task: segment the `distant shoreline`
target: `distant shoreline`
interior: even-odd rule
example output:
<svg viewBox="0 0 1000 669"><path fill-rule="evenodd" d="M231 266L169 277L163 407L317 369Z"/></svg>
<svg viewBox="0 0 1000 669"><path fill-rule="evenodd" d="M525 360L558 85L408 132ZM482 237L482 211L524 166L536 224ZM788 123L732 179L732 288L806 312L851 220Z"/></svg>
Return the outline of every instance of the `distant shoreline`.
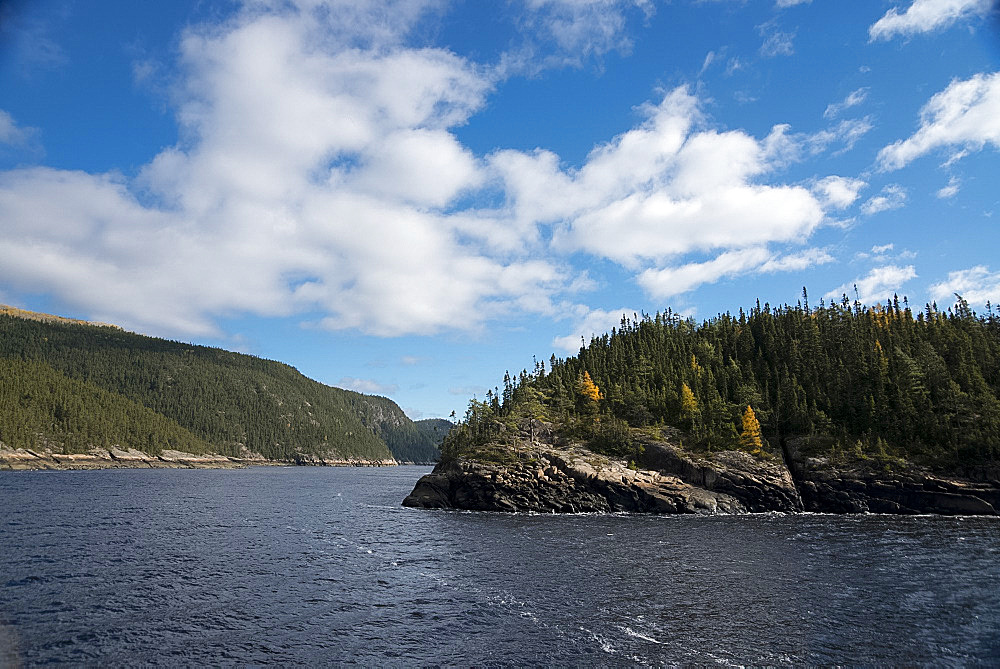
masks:
<svg viewBox="0 0 1000 669"><path fill-rule="evenodd" d="M395 460L325 459L311 454L295 460L271 460L260 457L238 458L215 454L195 454L178 451L165 450L158 455L153 455L134 449L122 450L117 448L105 449L93 449L87 453L77 454L66 454L20 448L16 449L0 448L0 471L62 471L112 469L239 469L257 466L385 467L420 463L401 463Z"/></svg>

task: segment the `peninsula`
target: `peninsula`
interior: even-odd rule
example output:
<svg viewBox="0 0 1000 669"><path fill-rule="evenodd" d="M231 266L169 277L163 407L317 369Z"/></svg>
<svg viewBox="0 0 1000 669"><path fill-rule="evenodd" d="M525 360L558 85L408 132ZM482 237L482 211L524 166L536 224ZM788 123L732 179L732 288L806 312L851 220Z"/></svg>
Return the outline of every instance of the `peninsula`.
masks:
<svg viewBox="0 0 1000 669"><path fill-rule="evenodd" d="M810 309L808 302L776 308L765 305L699 323L668 313L621 321L621 327L594 339L574 357L537 364L489 392L484 401L472 400L463 422L445 439L441 463L420 481L403 503L411 507L544 512L614 511L668 513L816 512L927 513L996 515L1000 509L1000 319L974 314L962 299L944 312L932 304L916 314L894 297L886 306L864 307L847 299Z"/></svg>

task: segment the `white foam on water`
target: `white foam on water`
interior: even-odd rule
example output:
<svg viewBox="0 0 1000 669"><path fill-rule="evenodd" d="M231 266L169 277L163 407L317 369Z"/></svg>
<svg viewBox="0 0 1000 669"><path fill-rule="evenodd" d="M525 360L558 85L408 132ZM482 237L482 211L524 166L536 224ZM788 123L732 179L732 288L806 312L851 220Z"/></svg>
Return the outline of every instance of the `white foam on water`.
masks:
<svg viewBox="0 0 1000 669"><path fill-rule="evenodd" d="M633 630L627 626L617 626L629 636L660 645L664 643L649 636Z"/></svg>

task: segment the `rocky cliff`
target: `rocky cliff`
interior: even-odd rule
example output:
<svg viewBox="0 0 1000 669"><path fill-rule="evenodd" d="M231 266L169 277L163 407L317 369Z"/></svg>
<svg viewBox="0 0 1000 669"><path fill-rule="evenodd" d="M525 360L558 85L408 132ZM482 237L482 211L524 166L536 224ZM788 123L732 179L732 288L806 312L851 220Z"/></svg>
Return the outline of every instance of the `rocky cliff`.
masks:
<svg viewBox="0 0 1000 669"><path fill-rule="evenodd" d="M828 462L799 456L793 447L788 462L776 456L755 456L739 451L693 454L669 442L644 438L641 461L632 465L588 450L578 444L560 442L545 425L537 425L530 433L543 436L541 440L519 439L513 444L443 461L431 473L421 478L403 505L420 508L453 508L483 511L704 513L793 512L996 515L1000 509L1000 485L995 481L976 481L936 475L909 466L892 472L875 466L835 466Z"/></svg>

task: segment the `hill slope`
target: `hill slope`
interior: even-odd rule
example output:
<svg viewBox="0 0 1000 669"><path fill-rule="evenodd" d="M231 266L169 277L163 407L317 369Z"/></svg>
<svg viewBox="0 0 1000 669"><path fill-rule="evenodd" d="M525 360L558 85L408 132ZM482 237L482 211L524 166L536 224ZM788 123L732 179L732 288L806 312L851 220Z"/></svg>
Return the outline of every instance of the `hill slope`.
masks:
<svg viewBox="0 0 1000 669"><path fill-rule="evenodd" d="M236 458L256 454L272 460L295 461L318 459L383 461L392 458L389 441L405 460L412 450L433 448L392 401L327 386L307 378L289 365L241 354L138 335L117 328L11 312L0 314L0 374L19 381L19 393L35 398L27 404L5 392L6 402L21 406L16 420L12 408L0 413L0 439L9 447L29 447L44 443L58 444L68 452L81 452L89 446L128 438L128 446L149 452L182 444L192 453L210 451ZM117 423L116 415L129 417Z"/></svg>

